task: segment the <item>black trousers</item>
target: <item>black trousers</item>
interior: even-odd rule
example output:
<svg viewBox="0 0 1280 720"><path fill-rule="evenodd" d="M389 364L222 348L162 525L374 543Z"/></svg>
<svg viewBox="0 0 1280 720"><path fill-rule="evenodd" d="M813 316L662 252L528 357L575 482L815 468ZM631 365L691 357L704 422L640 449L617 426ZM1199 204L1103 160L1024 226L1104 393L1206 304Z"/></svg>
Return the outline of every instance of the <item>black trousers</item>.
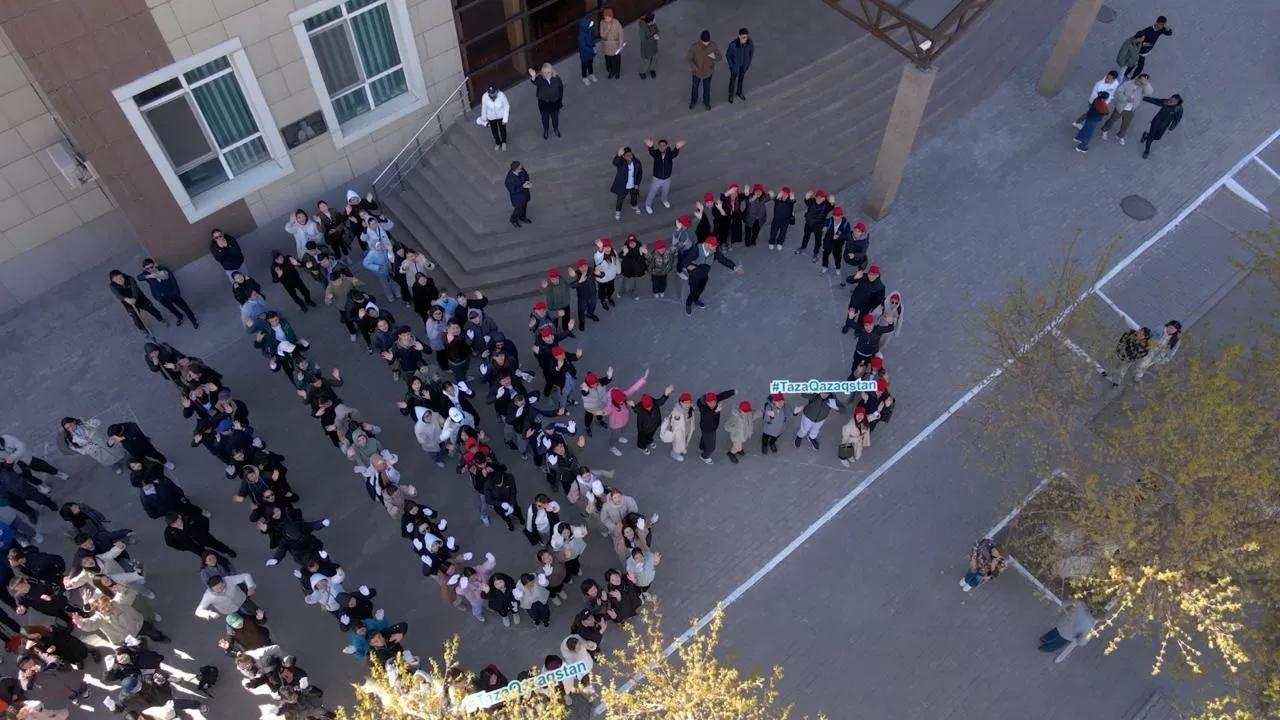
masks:
<svg viewBox="0 0 1280 720"><path fill-rule="evenodd" d="M507 124L501 120L489 120L488 125L493 137L495 145L501 145L507 143Z"/></svg>
<svg viewBox="0 0 1280 720"><path fill-rule="evenodd" d="M770 450L776 450L777 436L772 436L765 434L761 434L761 448L762 454Z"/></svg>
<svg viewBox="0 0 1280 720"><path fill-rule="evenodd" d="M833 257L835 267L837 270L841 269L843 252L838 248L832 249L833 248L824 247L822 251L822 268L828 268L828 259Z"/></svg>
<svg viewBox="0 0 1280 720"><path fill-rule="evenodd" d="M715 451L717 443L716 433L712 431L713 432L701 431L699 441L699 448L701 451L701 457L705 459L710 457Z"/></svg>
<svg viewBox="0 0 1280 720"><path fill-rule="evenodd" d="M309 291L300 280L296 283L290 280L282 280L281 283L289 296L304 312L307 310L308 305L314 306L315 304L311 297Z"/></svg>
<svg viewBox="0 0 1280 720"><path fill-rule="evenodd" d="M635 209L638 205L639 188L632 188L625 191L621 194L616 195L616 200L615 211L620 212L623 206L624 200L629 197L630 206Z"/></svg>
<svg viewBox="0 0 1280 720"><path fill-rule="evenodd" d="M182 297L179 295L171 298L158 299L158 301L176 317L178 322L182 322L184 313L193 324L198 322L192 310Z"/></svg>
<svg viewBox="0 0 1280 720"><path fill-rule="evenodd" d="M779 223L775 221L770 227L769 240L768 244L780 246L785 242L786 237L789 227L789 223Z"/></svg>
<svg viewBox="0 0 1280 720"><path fill-rule="evenodd" d="M559 136L559 118L560 110L559 108L551 110L540 108L541 121L544 134L544 138L552 129Z"/></svg>
<svg viewBox="0 0 1280 720"><path fill-rule="evenodd" d="M146 312L153 316L158 322L164 323L166 322L155 305L148 300L139 300L134 306L124 303L127 313L137 328L145 333L150 333L149 328L145 325L140 316L140 312Z"/></svg>
<svg viewBox="0 0 1280 720"><path fill-rule="evenodd" d="M149 438L141 438L143 439L131 441L124 445L125 449L131 457L139 459L150 458L162 464L168 463L167 457L157 449Z"/></svg>
<svg viewBox="0 0 1280 720"><path fill-rule="evenodd" d="M607 77L612 78L616 78L620 77L621 69L621 53L611 55L605 55L605 62Z"/></svg>
<svg viewBox="0 0 1280 720"><path fill-rule="evenodd" d="M760 223L750 223L745 225L745 245L749 247L755 246L762 227Z"/></svg>
<svg viewBox="0 0 1280 720"><path fill-rule="evenodd" d="M339 318L350 334L357 334L358 329L355 323L345 310L339 310Z"/></svg>
<svg viewBox="0 0 1280 720"><path fill-rule="evenodd" d="M597 298L593 295L579 292L577 306L577 329L582 330L586 328L586 321L588 317L594 316L597 306Z"/></svg>
<svg viewBox="0 0 1280 720"><path fill-rule="evenodd" d="M616 280L608 281L597 281L598 297L600 302L607 307L614 302L613 299L616 287Z"/></svg>
<svg viewBox="0 0 1280 720"><path fill-rule="evenodd" d="M344 236L344 231L326 234L325 239L326 244L331 248L333 256L338 260L350 254L350 247Z"/></svg>
<svg viewBox="0 0 1280 720"><path fill-rule="evenodd" d="M728 92L730 99L735 95L743 95L743 83L745 75L745 70L736 72L731 71L729 83Z"/></svg>
<svg viewBox="0 0 1280 720"><path fill-rule="evenodd" d="M805 224L802 235L802 242L799 250L804 250L808 245L811 236L814 241L814 256L816 257L820 251L820 245L823 233L823 226L813 227Z"/></svg>
<svg viewBox="0 0 1280 720"><path fill-rule="evenodd" d="M12 469L25 480L34 485L43 485L43 481L37 478L33 475L33 471L52 475L56 475L60 472L56 467L41 458L33 456L29 463L25 463L21 461L15 461Z"/></svg>
<svg viewBox="0 0 1280 720"><path fill-rule="evenodd" d="M708 283L708 277L704 274L698 275L689 275L689 292L685 304L686 308L690 308L694 303L698 302Z"/></svg>
<svg viewBox="0 0 1280 720"><path fill-rule="evenodd" d="M654 294L665 293L667 287L669 274L663 274L661 275L651 275L652 291Z"/></svg>
<svg viewBox="0 0 1280 720"><path fill-rule="evenodd" d="M642 449L647 449L652 445L656 433L647 431L637 431L637 448Z"/></svg>
<svg viewBox="0 0 1280 720"><path fill-rule="evenodd" d="M527 213L528 202L526 201L512 207L514 208L510 216L510 222L515 223L528 220Z"/></svg>
<svg viewBox="0 0 1280 720"><path fill-rule="evenodd" d="M594 56L590 59L580 61L581 67L581 74L583 78L586 78L590 75L594 75Z"/></svg>
<svg viewBox="0 0 1280 720"><path fill-rule="evenodd" d="M591 428L593 424L597 424L602 428L607 429L607 426L603 417L593 413L584 409L583 416L583 430L588 436L591 435Z"/></svg>
<svg viewBox="0 0 1280 720"><path fill-rule="evenodd" d="M1136 65L1130 68L1127 68L1123 79L1131 79L1136 77L1142 73L1145 65L1146 54L1140 54L1139 59Z"/></svg>

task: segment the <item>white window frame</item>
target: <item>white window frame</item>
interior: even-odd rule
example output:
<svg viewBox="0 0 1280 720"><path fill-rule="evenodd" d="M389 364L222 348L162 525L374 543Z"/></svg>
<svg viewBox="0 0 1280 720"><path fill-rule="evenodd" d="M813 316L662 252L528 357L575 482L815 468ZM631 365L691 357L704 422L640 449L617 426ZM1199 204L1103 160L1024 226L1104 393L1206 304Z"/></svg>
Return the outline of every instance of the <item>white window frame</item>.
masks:
<svg viewBox="0 0 1280 720"><path fill-rule="evenodd" d="M321 0L289 15L290 20L331 138L336 148L342 148L427 106L428 102L425 79L408 7L405 0L383 0L360 9L354 15L373 10L381 4L387 6L406 81L407 92L351 120L343 127L339 123L310 40L311 31L305 29L304 22L310 18L345 4L345 0ZM349 38L358 66L360 61L354 38ZM350 16L344 6L342 19L334 22L348 23ZM379 77L366 79L366 85Z"/></svg>
<svg viewBox="0 0 1280 720"><path fill-rule="evenodd" d="M239 38L233 38L214 47L144 76L113 91L115 99L189 222L195 222L292 173L294 169L286 147ZM191 196L181 182L178 170L170 163L168 154L155 135L143 111L133 99L136 95L175 78L182 83L182 90L175 92L186 95L214 153L222 160L230 179L195 197ZM197 87L208 80L233 72L260 132L226 149L219 149L190 93L191 84L183 77L185 73L223 57L229 61L230 68L210 78L194 83ZM235 176L226 165L223 153L260 137L265 142L271 159ZM144 107L152 107L175 97L171 95L149 103Z"/></svg>

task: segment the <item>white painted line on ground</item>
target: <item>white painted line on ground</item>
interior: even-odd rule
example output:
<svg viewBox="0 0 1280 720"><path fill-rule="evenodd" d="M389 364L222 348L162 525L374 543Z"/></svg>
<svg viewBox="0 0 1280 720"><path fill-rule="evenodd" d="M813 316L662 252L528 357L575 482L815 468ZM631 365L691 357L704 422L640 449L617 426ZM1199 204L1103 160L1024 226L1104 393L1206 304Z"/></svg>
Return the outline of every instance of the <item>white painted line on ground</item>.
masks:
<svg viewBox="0 0 1280 720"><path fill-rule="evenodd" d="M1233 177L1225 182L1225 187L1230 190L1238 196L1264 213L1268 212L1267 206L1238 182Z"/></svg>
<svg viewBox="0 0 1280 720"><path fill-rule="evenodd" d="M1093 358L1082 348L1068 338L1061 338L1064 345L1070 350L1085 360L1093 366L1096 371L1101 372L1106 369Z"/></svg>
<svg viewBox="0 0 1280 720"><path fill-rule="evenodd" d="M1023 566L1011 554L1007 558L1007 566L1011 567L1031 583L1051 601L1060 608L1063 606L1063 601L1052 592L1038 579Z"/></svg>
<svg viewBox="0 0 1280 720"><path fill-rule="evenodd" d="M1260 158L1262 157L1255 156L1253 160L1260 165L1268 172L1277 179L1280 180L1280 172L1278 172L1267 163Z"/></svg>
<svg viewBox="0 0 1280 720"><path fill-rule="evenodd" d="M1126 313L1099 288L1092 291L1095 295L1119 314L1128 326L1132 329L1137 329L1141 326L1131 317Z"/></svg>
<svg viewBox="0 0 1280 720"><path fill-rule="evenodd" d="M1015 360L1011 358L992 371L922 430L777 553L752 575L717 603L717 609L725 609L737 601L797 550L912 451L940 428L943 424L1004 373ZM1280 137L1279 128L1271 136L1223 176L1154 236L1143 243L1121 261L1019 349L1018 354L1022 354L1056 329L1089 295L1126 268L1185 218L1246 163L1273 141ZM686 641L711 623L716 613L713 608L664 649L664 655L670 656ZM1062 602L1010 556L1010 564L1060 606ZM634 688L634 681L629 681L620 688L624 692Z"/></svg>

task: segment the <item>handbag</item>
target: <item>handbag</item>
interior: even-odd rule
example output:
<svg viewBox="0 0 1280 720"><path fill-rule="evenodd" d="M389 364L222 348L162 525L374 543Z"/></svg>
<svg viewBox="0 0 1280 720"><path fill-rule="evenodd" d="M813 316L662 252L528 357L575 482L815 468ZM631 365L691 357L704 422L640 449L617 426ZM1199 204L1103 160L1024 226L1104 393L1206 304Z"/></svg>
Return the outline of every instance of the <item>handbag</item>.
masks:
<svg viewBox="0 0 1280 720"><path fill-rule="evenodd" d="M838 459L844 460L852 458L855 453L855 446L852 444L841 444L838 448Z"/></svg>
<svg viewBox="0 0 1280 720"><path fill-rule="evenodd" d="M670 419L670 415L668 418L664 420L659 430L659 437L662 442L670 444L674 439L674 431Z"/></svg>

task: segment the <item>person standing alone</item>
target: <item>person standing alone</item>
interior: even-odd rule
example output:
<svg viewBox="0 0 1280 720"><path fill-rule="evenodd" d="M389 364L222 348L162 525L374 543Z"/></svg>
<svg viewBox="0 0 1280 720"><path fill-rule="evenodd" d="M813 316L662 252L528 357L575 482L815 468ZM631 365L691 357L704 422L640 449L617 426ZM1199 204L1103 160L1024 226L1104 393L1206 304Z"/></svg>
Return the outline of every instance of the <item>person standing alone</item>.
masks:
<svg viewBox="0 0 1280 720"><path fill-rule="evenodd" d="M710 31L704 30L700 36L700 40L692 44L687 54L687 61L692 77L692 85L689 108L693 110L697 103L700 86L701 88L702 102L707 110L711 110L710 95L710 88L715 66L720 58L720 51L718 47L711 39Z"/></svg>
<svg viewBox="0 0 1280 720"><path fill-rule="evenodd" d="M513 160L505 180L505 186L509 194L513 210L510 216L510 223L515 227L520 228L522 223L529 223L533 222L527 217L527 207L531 198L531 183L527 171L523 169L520 162Z"/></svg>
<svg viewBox="0 0 1280 720"><path fill-rule="evenodd" d="M639 189L643 172L642 165L635 157L630 147L621 147L612 162L615 167L615 177L611 186L611 192L616 196L615 215L615 220L620 220L624 199L629 197L631 207L637 215L641 212L638 206Z"/></svg>
<svg viewBox="0 0 1280 720"><path fill-rule="evenodd" d="M481 108L481 117L487 124L492 134L495 145L494 150L506 150L507 130L507 123L509 119L510 106L506 95L495 86L489 85L482 99Z"/></svg>
<svg viewBox="0 0 1280 720"><path fill-rule="evenodd" d="M667 140L661 139L657 142L656 148L652 139L646 139L644 143L650 155L653 159L653 169L650 187L645 200L645 211L649 214L653 213L652 205L654 199L660 192L662 204L666 208L670 209L669 196L670 181L673 162L685 144L683 140L677 141L674 147L670 147Z"/></svg>
<svg viewBox="0 0 1280 720"><path fill-rule="evenodd" d="M199 324L193 312L181 295L181 291L176 278L171 270L164 266L159 266L153 258L145 258L142 264L142 272L136 277L147 283L155 300L175 315L176 325L181 326L184 321L183 312L189 318L194 328L199 329Z"/></svg>
<svg viewBox="0 0 1280 720"><path fill-rule="evenodd" d="M748 29L744 27L739 30L736 39L730 43L726 51L726 60L731 74L728 91L728 101L731 105L736 97L745 101L745 97L743 93L743 83L745 75L750 66L754 52L754 46L749 36Z"/></svg>
<svg viewBox="0 0 1280 720"><path fill-rule="evenodd" d="M641 68L640 76L642 80L646 78L656 78L656 67L659 37L659 29L656 23L656 15L650 13L641 20L640 27L641 40L640 47L640 57L645 63Z"/></svg>
<svg viewBox="0 0 1280 720"><path fill-rule="evenodd" d="M625 45L621 23L614 16L612 8L605 8L602 12L602 18L600 26L600 36L605 57L606 70L608 79L619 79L621 75L621 52Z"/></svg>
<svg viewBox="0 0 1280 720"><path fill-rule="evenodd" d="M536 89L535 93L541 118L544 140L553 130L557 138L561 137L559 126L559 114L563 104L564 87L562 81L550 63L543 63L540 74L531 68L527 71Z"/></svg>

